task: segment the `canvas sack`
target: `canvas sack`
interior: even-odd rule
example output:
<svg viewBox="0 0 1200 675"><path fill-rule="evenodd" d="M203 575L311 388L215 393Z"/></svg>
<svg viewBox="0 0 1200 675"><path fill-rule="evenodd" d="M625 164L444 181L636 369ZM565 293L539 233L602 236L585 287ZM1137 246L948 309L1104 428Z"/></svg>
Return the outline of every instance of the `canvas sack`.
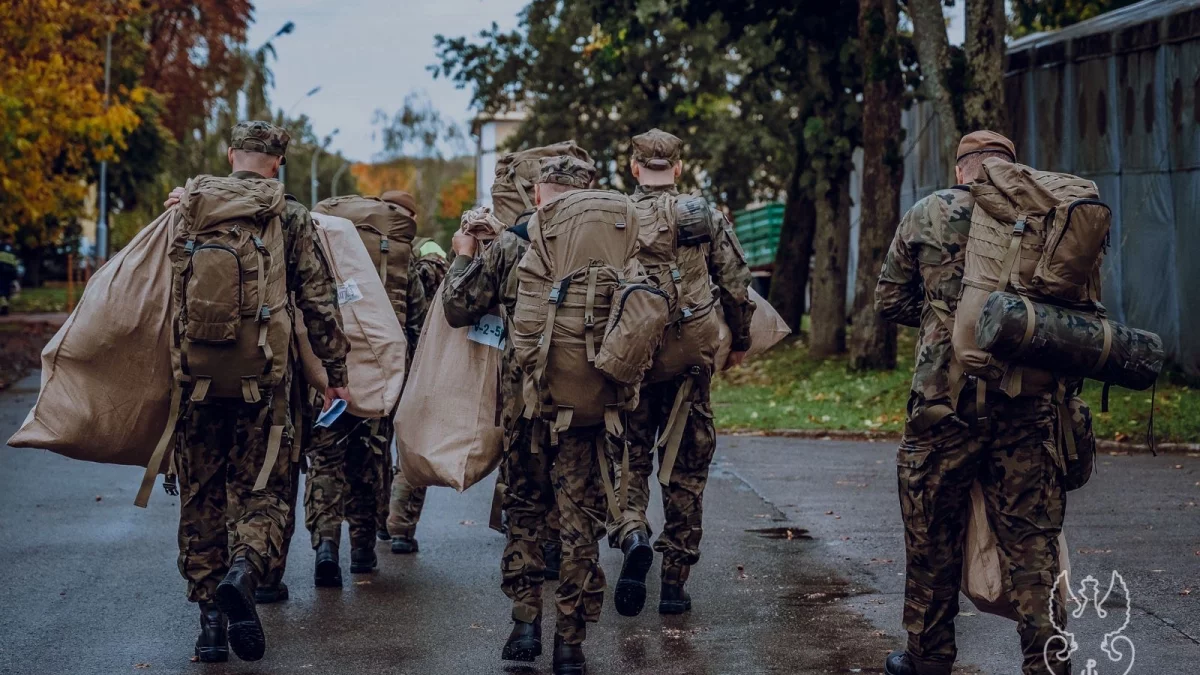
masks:
<svg viewBox="0 0 1200 675"><path fill-rule="evenodd" d="M394 418L401 469L406 480L415 487L440 486L462 491L486 477L500 462L504 436L500 418L499 391L502 348L471 337L472 328L453 328L447 322L439 289L431 304L413 360L410 374Z"/></svg>
<svg viewBox="0 0 1200 675"><path fill-rule="evenodd" d="M156 474L166 468L166 447L155 453L167 425L172 395L171 330L170 326L171 270L168 254L173 235L172 223L178 212L174 208L150 223L93 275L78 305L42 351L41 389L37 400L20 428L7 442L12 447L46 449L70 458L101 463L146 467L150 487ZM142 505L150 490L147 486L139 497ZM152 464L151 457L157 454L160 460Z"/></svg>
<svg viewBox="0 0 1200 675"><path fill-rule="evenodd" d="M346 410L361 419L391 416L399 399L404 383L408 348L407 339L377 273L377 269L352 222L343 218L322 214L313 214L317 238L337 285L338 303L344 331L352 347L346 361L351 399ZM307 384L323 392L328 383L324 366L312 351L302 313L297 310L295 324L300 359Z"/></svg>
<svg viewBox="0 0 1200 675"><path fill-rule="evenodd" d="M747 356L752 357L765 352L789 335L791 331L784 318L751 286L748 293L756 308L752 316L750 330L752 341ZM732 335L721 311L717 311L720 330L719 343L715 363L718 372L725 368L731 348Z"/></svg>

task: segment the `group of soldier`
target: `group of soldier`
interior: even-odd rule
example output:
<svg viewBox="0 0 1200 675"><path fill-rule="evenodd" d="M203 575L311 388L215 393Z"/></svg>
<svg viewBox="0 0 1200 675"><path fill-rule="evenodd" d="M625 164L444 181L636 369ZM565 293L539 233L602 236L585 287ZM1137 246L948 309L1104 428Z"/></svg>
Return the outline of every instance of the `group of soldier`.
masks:
<svg viewBox="0 0 1200 675"><path fill-rule="evenodd" d="M349 399L345 359L350 344L341 327L335 285L306 208L288 196L282 220L289 290L329 379L325 392L312 391L297 375L281 390L289 401L186 402L180 415L175 466L180 491L179 566L202 616L196 654L200 661L225 661L230 647L245 661L262 658L266 643L255 605L287 599L282 579L295 520L301 456L280 452L268 470L271 418L284 410L287 440L307 457L306 522L317 554L314 580L319 587L342 585L338 547L343 519L350 523L351 573L367 573L376 568L375 539L389 540L395 553L416 553L414 532L425 496L391 468L391 427L387 420L362 420L329 429L313 428L313 418L334 399ZM886 659L890 675L950 674L955 659L954 620L958 610L967 499L973 482L981 481L1009 579L1026 673L1069 673L1069 665L1043 659L1045 646L1064 617L1052 617L1051 593L1057 573L1066 494L1046 445L1054 435L1055 413L1048 396L993 396L986 383L954 372L950 322L963 282L963 262L973 203L970 190L958 185L920 200L902 220L883 266L875 298L885 318L921 329L905 434L898 455L898 479L908 556L903 620L909 643ZM501 651L504 660L532 661L542 653L543 582L557 578L553 672L583 673L586 625L599 619L607 580L599 562L599 542L604 538L624 556L613 594L618 614L634 617L644 608L654 552L661 554L659 612L686 613L693 603L685 585L701 553L703 495L716 440L709 394L713 367L641 387L639 403L624 419L627 467L620 472L621 509L612 509L611 460L617 459L609 428L553 428L524 414L524 372L508 339L501 363L500 418L505 436L499 482L507 541L501 563L503 592L511 599L513 628ZM499 311L511 330L518 300L517 269L530 247L530 217L594 182L595 168L589 159L565 155L542 158L532 208L485 245L463 230L453 237L451 262L430 242L417 242L402 324L415 347L430 303L439 296L449 325L461 329ZM750 346L750 273L729 221L713 207L680 209L676 182L681 172L681 139L656 129L632 138L633 205L642 230L679 225L680 213L694 220L704 267L732 337L729 365L739 364ZM235 126L229 152L234 178L257 182L275 178L288 144L287 132L262 121ZM976 180L987 157L1016 162L1012 141L990 131L963 137L955 168L960 184ZM646 512L655 454L664 468L664 529L652 546ZM392 191L381 198L416 215L413 198ZM659 437L678 422L678 444L668 452ZM492 217L473 210L465 219Z"/></svg>
<svg viewBox="0 0 1200 675"><path fill-rule="evenodd" d="M394 553L417 553L415 530L425 491L411 487L391 463L391 423L386 419L350 419L324 429L312 423L335 399L349 400L346 360L349 342L342 329L335 284L307 209L288 195L281 219L288 291L329 381L324 392L313 391L298 368L290 369L285 383L256 403L230 399L207 400L188 383L182 388L174 466L180 498L179 567L188 584L188 598L202 610L195 657L202 662L226 661L230 647L243 661L262 658L266 642L256 605L285 600L289 591L282 580L295 521L301 464L306 463L305 520L316 555L315 583L319 586L342 586L339 547L342 520L349 521L351 573L369 573L376 568L375 539L389 540ZM512 600L513 629L501 652L505 660L532 661L542 653L542 590L545 580L557 578L554 673L584 673L583 643L587 624L598 620L607 581L599 563L599 542L605 538L625 555L614 596L618 613L632 617L643 610L655 550L662 554L659 612L678 615L692 608L685 584L700 555L703 496L716 439L709 394L712 369L691 369L682 376L641 388L639 404L624 419L628 456L620 480L624 510L610 509L611 469L606 457L616 457L616 443L604 425L556 430L523 415L522 372L507 339L501 366L500 406L505 441L500 470L500 499L507 541L501 563L503 592ZM451 262L433 242L415 242L412 268L406 283L407 307L400 320L414 349L438 288L449 325L462 328L499 309L511 325L517 299L517 268L530 245L528 223L537 210L593 183L597 171L586 155L542 158L532 208L487 245L463 231L454 236ZM750 345L750 272L729 222L707 203L687 211L702 259L701 274L708 274L733 339L727 365L739 365ZM680 138L656 129L633 138L632 172L639 185L630 199L642 229L677 225L675 184L682 171ZM275 180L290 138L285 130L264 122L242 122L233 129L228 157L236 180ZM646 514L655 451L668 466L663 491L665 526L652 547ZM655 436L669 424L679 424L678 441L666 457ZM380 198L417 216L412 195L394 190ZM282 417L284 442L270 436ZM174 206L184 194L176 188L165 205ZM679 274L672 261L661 273ZM464 219L490 216L473 210Z"/></svg>

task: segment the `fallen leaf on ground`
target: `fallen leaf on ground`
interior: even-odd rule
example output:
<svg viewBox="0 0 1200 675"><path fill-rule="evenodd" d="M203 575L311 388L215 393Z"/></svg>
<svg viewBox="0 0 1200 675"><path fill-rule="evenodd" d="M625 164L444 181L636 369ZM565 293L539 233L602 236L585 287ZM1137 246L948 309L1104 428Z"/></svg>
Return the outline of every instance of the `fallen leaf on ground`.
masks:
<svg viewBox="0 0 1200 675"><path fill-rule="evenodd" d="M473 526L477 523L476 522L472 520L464 520L459 522L460 525L469 526Z"/></svg>
<svg viewBox="0 0 1200 675"><path fill-rule="evenodd" d="M102 496L98 495L95 497L95 501L97 502L101 502L102 500Z"/></svg>
<svg viewBox="0 0 1200 675"><path fill-rule="evenodd" d="M1181 597L1182 596L1190 596L1192 592L1192 589L1188 588L1186 588L1180 592Z"/></svg>
<svg viewBox="0 0 1200 675"><path fill-rule="evenodd" d="M134 665L134 669L149 669L152 665L148 663L139 663Z"/></svg>
<svg viewBox="0 0 1200 675"><path fill-rule="evenodd" d="M361 586L370 585L371 581L367 580L364 580L360 581L354 581L353 584L357 586Z"/></svg>

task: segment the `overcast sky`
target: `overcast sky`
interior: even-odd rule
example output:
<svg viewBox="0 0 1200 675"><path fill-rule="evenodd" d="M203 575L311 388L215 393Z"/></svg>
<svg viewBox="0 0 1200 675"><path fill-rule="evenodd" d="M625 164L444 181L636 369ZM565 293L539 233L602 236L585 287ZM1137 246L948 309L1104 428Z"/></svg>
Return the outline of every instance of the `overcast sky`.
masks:
<svg viewBox="0 0 1200 675"><path fill-rule="evenodd" d="M518 12L526 0L256 0L255 24L251 27L248 42L256 48L290 19L297 25L294 32L275 41L279 61L274 66L276 87L271 96L274 107L288 109L298 101L294 114L305 113L310 117L319 136L340 129L332 145L354 160L369 161L382 146L371 138L374 110L396 111L410 91L425 90L440 111L464 123L470 119L468 90L458 90L444 78L435 79L425 68L434 62L433 39L439 33L449 36L474 35L495 21L504 29L516 28ZM302 100L306 92L320 85L321 92Z"/></svg>
<svg viewBox="0 0 1200 675"><path fill-rule="evenodd" d="M426 67L434 62L433 42L435 34L473 36L496 21L503 30L517 27L517 14L527 0L256 0L255 24L250 29L249 44L256 48L290 19L297 25L293 33L275 40L278 58L274 66L276 82L271 97L275 107L309 115L320 137L339 129L332 145L352 159L369 162L382 146L372 138L372 117L377 108L392 112L401 106L406 95L416 89L427 92L437 109L465 124L470 118L468 90L458 90L444 78L434 79ZM962 43L962 3L951 11L951 41ZM317 85L322 91L309 98L302 97Z"/></svg>

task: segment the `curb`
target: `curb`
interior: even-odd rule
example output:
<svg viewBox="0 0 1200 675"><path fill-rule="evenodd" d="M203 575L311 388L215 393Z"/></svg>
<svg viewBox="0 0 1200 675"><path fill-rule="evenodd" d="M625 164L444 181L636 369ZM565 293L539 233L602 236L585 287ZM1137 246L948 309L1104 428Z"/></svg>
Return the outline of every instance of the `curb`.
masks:
<svg viewBox="0 0 1200 675"><path fill-rule="evenodd" d="M807 429L779 429L767 431L732 431L722 432L726 435L741 437L765 437L870 442L886 442L899 443L901 435L892 432ZM1137 443L1122 443L1106 440L1098 440L1098 452L1114 455L1152 455L1149 445ZM1155 445L1155 452L1168 455L1200 454L1200 443L1160 443Z"/></svg>

